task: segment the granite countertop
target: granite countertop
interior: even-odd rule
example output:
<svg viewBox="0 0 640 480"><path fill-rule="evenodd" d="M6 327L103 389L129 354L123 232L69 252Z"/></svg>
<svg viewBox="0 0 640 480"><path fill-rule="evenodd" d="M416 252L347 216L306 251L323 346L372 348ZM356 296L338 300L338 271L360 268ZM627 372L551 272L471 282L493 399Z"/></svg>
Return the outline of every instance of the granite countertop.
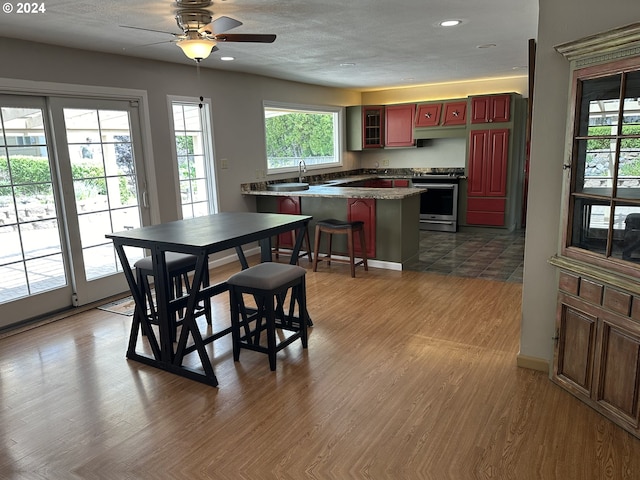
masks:
<svg viewBox="0 0 640 480"><path fill-rule="evenodd" d="M309 189L305 190L287 191L271 191L266 189L266 185L256 188L243 188L242 195L265 196L288 196L311 197L354 198L368 198L386 200L397 200L421 194L425 189L409 187L401 187L383 188L356 186L350 186L349 183L378 179L384 179L386 176L370 174L372 175L355 175L338 179L315 183L310 183ZM392 176L388 174L387 178L403 178L403 176L397 175Z"/></svg>

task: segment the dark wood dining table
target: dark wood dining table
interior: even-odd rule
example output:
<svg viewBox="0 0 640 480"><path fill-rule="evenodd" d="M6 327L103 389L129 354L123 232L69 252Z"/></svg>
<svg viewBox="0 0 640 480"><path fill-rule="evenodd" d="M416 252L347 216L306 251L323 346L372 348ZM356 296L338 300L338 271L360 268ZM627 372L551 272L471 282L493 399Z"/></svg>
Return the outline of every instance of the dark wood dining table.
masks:
<svg viewBox="0 0 640 480"><path fill-rule="evenodd" d="M216 214L181 220L108 234L105 236L112 240L136 305L127 352L128 358L216 387L218 382L205 346L230 332L230 327L203 337L196 321L196 307L202 299L228 291L226 281L204 287L205 271L209 268L208 255L230 249L235 249L242 269L249 267L241 246L259 242L261 261L271 261L271 238L284 232L295 231L295 240L290 263L295 263L311 216L244 212L226 212ZM158 331L156 335L146 311L144 292L138 284L125 251L125 247L140 247L148 250L152 258L156 297ZM195 255L197 259L190 291L184 296L170 300L170 284L166 263L166 252L175 252ZM182 329L176 344L171 333L173 314L183 309L184 313ZM137 352L139 332L145 335L152 355ZM197 352L202 369L184 365L185 356Z"/></svg>

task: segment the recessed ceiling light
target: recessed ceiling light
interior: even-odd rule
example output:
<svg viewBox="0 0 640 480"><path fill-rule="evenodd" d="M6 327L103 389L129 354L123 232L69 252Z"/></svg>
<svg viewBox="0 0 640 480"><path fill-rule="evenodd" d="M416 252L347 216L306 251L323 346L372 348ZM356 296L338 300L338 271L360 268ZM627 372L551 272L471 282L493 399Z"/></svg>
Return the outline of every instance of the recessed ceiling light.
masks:
<svg viewBox="0 0 640 480"><path fill-rule="evenodd" d="M446 20L439 23L439 25L443 27L450 27L459 25L462 23L461 20Z"/></svg>
<svg viewBox="0 0 640 480"><path fill-rule="evenodd" d="M479 45L475 48L483 49L492 48L497 46L496 44L490 43L489 44L485 44Z"/></svg>
<svg viewBox="0 0 640 480"><path fill-rule="evenodd" d="M342 67L352 67L356 65L356 63L352 62L347 62L343 63L340 63L339 66Z"/></svg>
<svg viewBox="0 0 640 480"><path fill-rule="evenodd" d="M225 61L231 61L235 60L235 57L229 56L224 56L220 57L220 60Z"/></svg>

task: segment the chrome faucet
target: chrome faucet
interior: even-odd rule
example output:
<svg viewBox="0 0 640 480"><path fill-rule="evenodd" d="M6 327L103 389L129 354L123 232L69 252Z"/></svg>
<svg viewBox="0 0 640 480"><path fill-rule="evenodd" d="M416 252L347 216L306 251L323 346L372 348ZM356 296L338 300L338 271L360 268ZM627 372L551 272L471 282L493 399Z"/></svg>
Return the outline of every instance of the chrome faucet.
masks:
<svg viewBox="0 0 640 480"><path fill-rule="evenodd" d="M307 171L306 162L305 164L304 160L300 160L299 163L299 183L302 183L303 181L303 172L306 173Z"/></svg>

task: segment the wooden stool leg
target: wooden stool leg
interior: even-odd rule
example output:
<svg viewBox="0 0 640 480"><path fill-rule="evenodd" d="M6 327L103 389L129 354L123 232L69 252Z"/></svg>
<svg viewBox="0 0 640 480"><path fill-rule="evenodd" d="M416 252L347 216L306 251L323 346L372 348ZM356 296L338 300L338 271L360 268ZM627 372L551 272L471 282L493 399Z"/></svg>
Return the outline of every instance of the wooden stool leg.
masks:
<svg viewBox="0 0 640 480"><path fill-rule="evenodd" d="M331 263L332 249L332 241L333 233L329 231L328 234L328 253L325 258L327 262L327 264L329 267Z"/></svg>
<svg viewBox="0 0 640 480"><path fill-rule="evenodd" d="M359 233L361 248L363 262L364 270L368 272L367 253L365 241L364 229L359 229L358 231Z"/></svg>
<svg viewBox="0 0 640 480"><path fill-rule="evenodd" d="M305 238L308 261L310 262L312 261L311 250L311 246L309 234L308 227L305 227L305 233L304 231Z"/></svg>
<svg viewBox="0 0 640 480"><path fill-rule="evenodd" d="M347 231L347 236L348 252L350 260L350 264L351 276L353 279L355 276L355 267L354 250L354 246L353 229L349 228Z"/></svg>
<svg viewBox="0 0 640 480"><path fill-rule="evenodd" d="M274 245L275 258L276 260L279 259L280 241L279 242L280 234L279 234L275 236Z"/></svg>

